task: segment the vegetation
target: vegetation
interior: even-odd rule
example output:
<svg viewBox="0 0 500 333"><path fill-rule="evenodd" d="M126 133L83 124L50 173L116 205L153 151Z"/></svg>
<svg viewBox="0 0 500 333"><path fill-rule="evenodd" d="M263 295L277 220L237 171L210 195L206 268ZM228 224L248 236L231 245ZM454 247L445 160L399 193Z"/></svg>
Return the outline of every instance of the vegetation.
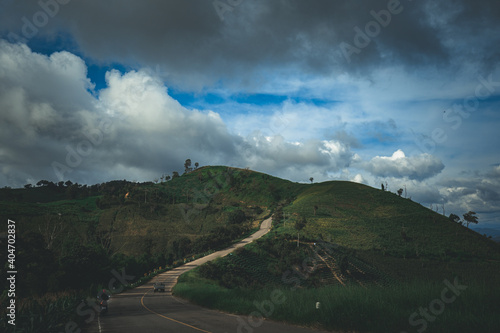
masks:
<svg viewBox="0 0 500 333"><path fill-rule="evenodd" d="M475 212L471 211L468 212L463 215L463 216L466 223L468 229L470 223L478 224L478 219Z"/></svg>
<svg viewBox="0 0 500 333"><path fill-rule="evenodd" d="M200 269L183 274L174 289L175 293L200 305L242 315L247 326L252 327L251 323L259 322L260 316L274 320L338 331L338 330L368 332L415 332L419 331L434 332L497 332L500 323L498 299L500 291L479 283L468 284L466 291L459 295L453 303L446 305L442 312L434 310L435 316L430 310L446 286L443 282L415 281L410 283L381 286L373 286L368 289L359 285L328 285L315 288L277 288L271 287L255 289L241 288L227 288L210 280L200 277ZM420 308L428 313L433 321L425 319L425 315L420 315Z"/></svg>
<svg viewBox="0 0 500 333"><path fill-rule="evenodd" d="M402 330L415 331L425 329L429 332L479 331L494 332L499 323L497 313L500 308L495 301L500 285L500 249L498 244L453 221L401 196L387 191L387 185L382 192L360 184L336 181L306 186L291 202L276 206L273 231L262 239L231 256L206 265L183 276L174 290L176 294L202 305L246 315L259 311L264 317L334 330L353 330L382 332ZM445 285L443 281L454 281L456 279L468 287L435 321L426 320L418 311L440 296ZM273 304L273 311L260 311L277 289L287 301L282 304ZM320 310L315 309L316 302L320 302Z"/></svg>
<svg viewBox="0 0 500 333"><path fill-rule="evenodd" d="M26 186L22 189L0 188L0 217L5 220L10 219L16 221L17 268L22 274L16 282L17 292L16 298L23 304L29 299L41 299L47 296L58 298L65 293L77 294L81 297L88 297L89 290L98 290L100 285L106 286L113 277L113 271L124 272L135 280L161 268L182 263L199 253L209 252L224 247L253 231L273 208L277 199L293 195L293 191L289 191L290 182L247 170L218 167L199 168L196 162L195 169L176 177L161 177L161 183L136 183L123 180L89 186L77 184L70 181L55 183L43 180L35 186ZM1 301L3 318L8 299L6 289L2 288ZM7 287L6 270L2 267L2 286ZM1 233L0 244L6 247L6 234ZM6 251L0 253L0 259L6 264ZM40 313L40 318L54 313ZM248 188L253 190L246 193L242 188ZM2 320L0 326L5 328L6 323ZM34 305L29 308L42 309ZM44 318L48 323L53 319Z"/></svg>
<svg viewBox="0 0 500 333"><path fill-rule="evenodd" d="M387 190L382 183L382 191L360 184L338 181L318 183L298 184L253 171L219 166L201 167L187 159L183 175L161 176L153 182L139 183L120 180L91 186L76 184L70 181L55 183L43 180L21 189L0 188L0 217L17 221L17 265L23 275L17 282L21 303L25 304L23 315L41 317L49 331L63 319L44 309L60 307L74 311L58 311L70 319L74 312L76 299L88 297L113 278L113 272L125 270L133 285L165 269L189 261L198 254L217 250L252 232L264 218L273 213L273 230L262 239L233 254L183 276L175 290L178 294L206 306L209 298L217 308L248 314L255 310L254 300L263 303L274 290L279 290L288 301L274 305L273 313L264 317L333 329L386 331L390 329L408 329L408 316L438 296L444 280L457 278L469 287L449 309L428 330L438 330L456 320L450 327L463 327L470 317L459 315L467 312L482 317L485 332L492 323L490 315L499 308L491 300L498 296L500 252L499 245L462 225L459 216L452 214L447 218ZM5 291L0 299L5 310L7 298ZM388 320L374 323L385 312ZM320 310L309 306L321 302ZM47 298L55 304L48 307Z"/></svg>

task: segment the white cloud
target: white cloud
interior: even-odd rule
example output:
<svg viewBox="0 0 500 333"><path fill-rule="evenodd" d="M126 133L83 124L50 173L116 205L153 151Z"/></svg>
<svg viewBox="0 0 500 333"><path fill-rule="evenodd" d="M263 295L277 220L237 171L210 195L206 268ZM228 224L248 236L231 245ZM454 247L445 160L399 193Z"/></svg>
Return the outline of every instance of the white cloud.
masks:
<svg viewBox="0 0 500 333"><path fill-rule="evenodd" d="M354 182L365 184L366 184L366 180L364 178L361 174L356 174L352 180Z"/></svg>
<svg viewBox="0 0 500 333"><path fill-rule="evenodd" d="M364 168L369 171L375 176L384 177L406 178L420 180L426 179L434 176L441 172L444 168L443 163L438 158L426 153L410 157L407 157L402 150L396 150L392 156L378 156L374 157L368 162L362 163Z"/></svg>
<svg viewBox="0 0 500 333"><path fill-rule="evenodd" d="M19 186L31 179L55 179L60 177L82 183L91 183L132 177L137 180L149 180L156 176L174 171L181 171L184 160L188 157L202 165L215 164L246 166L290 179L306 179L313 175L318 180L327 178L327 174L349 166L353 157L348 146L337 140L288 140L280 135L265 135L257 131L246 137L230 133L220 115L210 110L187 109L169 95L167 89L160 80L146 71L133 71L122 74L113 70L106 74L108 87L94 95L87 91L90 87L85 64L80 58L67 52L46 56L32 52L25 46L1 42L0 56L8 61L0 63L0 101L2 108L2 145L0 149L0 159L4 165L0 179L5 185ZM20 140L7 144L7 136L22 133ZM54 91L43 83L51 81Z"/></svg>
<svg viewBox="0 0 500 333"><path fill-rule="evenodd" d="M317 180L326 179L328 172L337 171L350 165L353 156L348 147L337 141L332 141L308 140L304 142L295 142L286 141L281 135L271 136L266 136L258 131L249 136L240 144L239 154L241 158L240 162L253 169L279 175L286 178L298 180L309 179L303 175L314 174Z"/></svg>
<svg viewBox="0 0 500 333"><path fill-rule="evenodd" d="M123 75L115 71L107 73L108 88L100 91L97 98L87 91L90 87L85 64L80 58L67 52L55 53L49 56L34 53L23 44L15 45L0 40L0 105L1 133L0 160L4 165L0 179L5 185L18 186L31 179L43 178L55 180L59 176L79 182L97 182L120 178L128 178L127 169L135 175L142 174L141 180L147 179L154 173L159 174L181 169L184 159L192 158L204 163L221 163L228 156L236 154L234 142L239 140L228 133L224 123L216 113L209 111L188 110L169 96L162 82L142 71L133 71ZM58 166L58 172L54 172L54 161Z"/></svg>
<svg viewBox="0 0 500 333"><path fill-rule="evenodd" d="M500 212L500 178L499 167L495 166L486 171L481 172L477 171L473 176L467 177L459 177L452 179L448 178L438 183L442 188L441 193L443 194L444 200L458 212L463 211L473 210L479 213L486 215L492 214Z"/></svg>

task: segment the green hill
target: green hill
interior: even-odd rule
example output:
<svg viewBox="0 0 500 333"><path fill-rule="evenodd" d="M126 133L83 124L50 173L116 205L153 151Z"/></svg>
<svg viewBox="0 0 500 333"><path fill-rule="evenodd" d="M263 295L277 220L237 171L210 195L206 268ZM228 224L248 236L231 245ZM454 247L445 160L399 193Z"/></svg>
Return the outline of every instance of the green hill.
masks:
<svg viewBox="0 0 500 333"><path fill-rule="evenodd" d="M333 181L316 184L289 184L287 197L276 196L272 231L260 240L231 255L184 274L174 289L174 293L201 305L243 315L251 314L291 323L339 331L388 332L392 331L465 332L496 332L500 323L498 316L500 291L500 245L419 204L389 192L350 182ZM468 291L459 293L452 305L445 304L446 311L435 308L444 292L449 292L450 281ZM278 292L284 302L271 301ZM248 328L253 323L250 316L246 322ZM423 311L431 311L427 318Z"/></svg>
<svg viewBox="0 0 500 333"><path fill-rule="evenodd" d="M106 283L113 269L127 268L131 275L142 276L145 272L183 260L195 254L219 249L244 236L256 228L261 220L270 214L280 199L293 198L300 187L291 182L248 170L215 166L200 168L165 182L153 183L139 183L120 180L90 186L67 182L54 183L47 181L40 181L37 186L20 189L0 188L0 218L14 220L17 227L18 262L20 269L25 268L25 278L19 281L23 297L69 289L83 289L91 284ZM7 233L5 228L0 234L0 241L5 247ZM0 259L7 259L5 251L0 253Z"/></svg>
<svg viewBox="0 0 500 333"><path fill-rule="evenodd" d="M320 240L330 242L373 260L377 257L424 261L439 260L455 262L478 260L500 260L498 244L408 199L404 199L393 193L350 182L338 181L310 184L299 184L254 171L220 166L200 168L165 182L134 183L123 180L88 186L69 182L54 184L46 182L41 186L25 189L0 189L0 218L15 220L19 226L20 236L31 232L39 235L43 240L45 248L53 251L56 256L62 257L69 254L76 245L98 244L109 256L120 255L139 257L145 254L176 258L220 247L252 230L267 215L275 212L274 236L296 238L298 220L305 222L300 234L303 239L312 242Z"/></svg>
<svg viewBox="0 0 500 333"><path fill-rule="evenodd" d="M182 277L175 292L204 305L238 312L236 304L216 305L217 296L235 293L234 298L250 306L239 310L244 314L253 307L248 300L258 294L265 298L267 290L277 289L293 293L289 297L296 303L302 303L308 292L322 299L331 293L353 300L352 313L345 315L348 322L341 325L317 319L320 326L333 329L364 329L349 322L355 320L369 289L374 302L389 302L386 295L399 295L396 302L404 302L394 320L401 320L401 316L439 292L444 279L452 280L456 277L468 284L475 299L458 311L467 311L476 301L482 303L474 309L487 315L499 305L485 309L500 288L500 245L417 203L393 193L346 181L333 181L310 184L295 183L250 170L216 166L199 168L167 181L139 183L122 180L88 186L66 182L53 183L41 180L39 186L22 189L0 189L0 218L16 221L18 270L24 272L18 283L21 296L27 297L65 290L85 289L109 281L111 270L125 268L129 274L137 277L155 269L182 262L194 255L221 248L253 231L264 218L273 214L273 230L262 239L235 254L202 267ZM290 314L301 309L282 309L277 319L291 321ZM403 317L403 323L381 326L375 330L384 331L402 326L408 320ZM300 324L317 325L308 321L320 312L295 322ZM418 298L419 291L409 295L404 291L416 289L424 291ZM6 236L5 231L0 238L3 247ZM4 251L0 255L3 262L7 262ZM490 288L495 291L486 297ZM199 299L210 300L209 305ZM393 311L385 307L379 311ZM328 305L332 297L324 300ZM461 316L455 313L453 320Z"/></svg>
<svg viewBox="0 0 500 333"><path fill-rule="evenodd" d="M356 250L371 250L395 257L461 260L477 258L499 259L499 248L498 244L473 231L451 221L446 217L428 209L419 204L390 192L383 191L360 184L340 181L335 181L312 185L298 196L291 204L282 210L291 217L289 225L281 232L291 232L298 216L306 217L307 223L302 231L307 237L333 240L337 244Z"/></svg>
<svg viewBox="0 0 500 333"><path fill-rule="evenodd" d="M105 237L109 251L133 255L140 255L144 253L144 243L152 243L152 252L165 251L167 243L180 236L184 236L192 240L208 234L216 228L228 225L232 216L241 211L242 221L248 221L261 218L275 205L276 198L284 194L293 195L290 189L290 182L259 173L223 167L204 167L164 183L135 183L124 181L116 181L89 186L76 184L55 186L45 186L26 189L0 189L0 218L16 220L21 227L22 232L39 232L45 237L55 236L54 246L63 246L63 239L57 235L44 235L43 231L47 225L51 231L56 224L57 230L63 229L66 237L75 238L77 242L86 243Z"/></svg>

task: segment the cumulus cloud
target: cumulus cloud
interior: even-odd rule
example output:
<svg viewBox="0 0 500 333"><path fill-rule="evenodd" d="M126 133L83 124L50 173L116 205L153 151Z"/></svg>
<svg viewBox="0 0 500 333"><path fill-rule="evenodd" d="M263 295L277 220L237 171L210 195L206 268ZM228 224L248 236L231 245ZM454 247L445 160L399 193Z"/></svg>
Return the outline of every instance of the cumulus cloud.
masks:
<svg viewBox="0 0 500 333"><path fill-rule="evenodd" d="M329 170L338 170L350 164L352 154L347 146L336 140L287 141L281 135L267 136L257 132L245 137L230 133L219 114L210 110L187 109L171 96L162 81L143 70L122 73L110 70L106 75L107 87L95 93L87 77L86 66L82 59L68 52L61 52L46 56L35 53L23 44L15 45L2 41L0 45L0 78L1 134L0 159L3 166L0 179L5 185L17 186L42 179L56 180L69 179L84 183L107 181L113 179L150 180L162 174L182 170L183 162L187 157L202 164L221 164L241 167L247 166L287 178L308 174L326 175ZM47 88L45 82L50 82L53 89ZM8 140L15 137L19 140Z"/></svg>
<svg viewBox="0 0 500 333"><path fill-rule="evenodd" d="M3 181L9 185L44 177L50 179L71 179L83 182L101 181L116 178L131 178L129 172L143 181L152 175L176 171L186 157L206 162L220 162L237 153L234 143L241 140L230 135L218 114L210 111L188 110L170 97L161 81L141 71L123 74L113 71L107 73L108 88L102 90L95 96L90 92L91 86L86 76L86 67L82 59L67 52L61 52L46 56L34 53L24 45L15 45L2 41L0 45L0 95L2 127L1 134L3 143L0 157L3 163ZM7 140L16 136L19 140Z"/></svg>
<svg viewBox="0 0 500 333"><path fill-rule="evenodd" d="M398 150L391 156L377 156L366 162L363 165L366 170L371 172L373 175L381 177L386 177L407 178L417 180L423 180L434 176L441 172L444 168L443 163L438 158L426 153L414 156L407 157L402 150Z"/></svg>
<svg viewBox="0 0 500 333"><path fill-rule="evenodd" d="M280 169L298 169L306 167L316 168L326 174L326 171L336 171L348 166L351 162L353 154L347 146L338 141L330 140L310 140L303 142L291 142L285 141L281 135L272 136L264 136L259 132L255 132L251 136L247 137L241 146L245 160L250 168L268 170L278 174Z"/></svg>
<svg viewBox="0 0 500 333"><path fill-rule="evenodd" d="M362 175L358 173L359 174L356 174L352 180L352 181L357 183L366 184L366 181Z"/></svg>
<svg viewBox="0 0 500 333"><path fill-rule="evenodd" d="M445 179L438 183L443 187L441 191L447 202L451 205L462 208L460 210L473 210L487 214L496 213L500 212L500 168L496 166L484 172L477 172L474 177L465 178Z"/></svg>

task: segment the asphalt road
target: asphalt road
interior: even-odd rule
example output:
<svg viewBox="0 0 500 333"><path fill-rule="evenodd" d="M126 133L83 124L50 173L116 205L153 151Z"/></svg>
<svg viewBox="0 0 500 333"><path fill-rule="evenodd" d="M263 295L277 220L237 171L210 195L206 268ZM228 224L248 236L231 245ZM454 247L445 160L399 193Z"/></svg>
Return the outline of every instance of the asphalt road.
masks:
<svg viewBox="0 0 500 333"><path fill-rule="evenodd" d="M245 333L273 333L278 332L297 333L318 332L320 331L287 325L263 319L257 316L238 316L204 308L189 303L172 295L171 290L181 274L218 257L222 257L264 235L271 229L271 218L262 222L260 230L249 237L230 247L194 261L159 275L149 282L141 286L113 296L109 302L109 310L107 314L102 316L96 316L84 331L90 333L101 332L109 333L113 332L126 333L139 332L147 333L164 332L195 333L199 332L222 333L230 332ZM164 282L166 286L166 292L153 292L153 282Z"/></svg>

